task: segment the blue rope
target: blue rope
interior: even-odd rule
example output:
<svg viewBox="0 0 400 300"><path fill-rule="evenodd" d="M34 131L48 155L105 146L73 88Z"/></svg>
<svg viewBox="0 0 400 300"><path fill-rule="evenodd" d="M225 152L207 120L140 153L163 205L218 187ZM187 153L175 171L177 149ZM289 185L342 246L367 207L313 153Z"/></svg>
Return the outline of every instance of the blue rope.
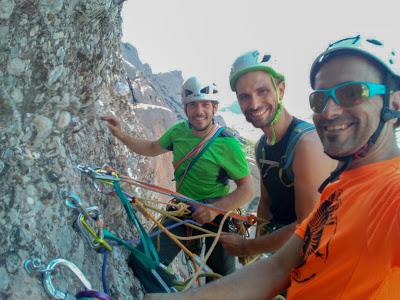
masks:
<svg viewBox="0 0 400 300"><path fill-rule="evenodd" d="M106 276L106 268L108 259L109 251L105 250L103 254L102 274L102 281L103 291L107 294L109 294L109 291L107 287Z"/></svg>

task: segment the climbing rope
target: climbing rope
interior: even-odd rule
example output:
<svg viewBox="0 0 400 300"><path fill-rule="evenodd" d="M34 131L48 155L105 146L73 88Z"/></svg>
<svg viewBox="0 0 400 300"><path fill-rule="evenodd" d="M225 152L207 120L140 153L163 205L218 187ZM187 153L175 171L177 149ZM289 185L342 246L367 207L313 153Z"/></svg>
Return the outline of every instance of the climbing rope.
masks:
<svg viewBox="0 0 400 300"><path fill-rule="evenodd" d="M125 175L118 174L112 167L106 166L103 168L93 168L86 166L82 165L78 165L78 169L82 172L88 174L92 179L97 180L102 180L115 182L115 181L128 183L139 187L175 198L183 202L191 204L197 207L203 207L218 213L222 215L226 215L227 211L212 205L200 202L192 199L181 194L162 187L141 181L137 180ZM237 213L231 213L230 217L234 219L240 220L249 223L251 226L257 222L257 217L253 215L244 216Z"/></svg>
<svg viewBox="0 0 400 300"><path fill-rule="evenodd" d="M119 180L120 176L114 171L107 170L105 175L103 169L93 169L82 166L77 167L83 172L89 174L95 181L97 180L109 185L112 184L114 191L120 199L130 220L139 230L140 239L144 247L145 255L148 259L150 254L153 252L154 246L149 236L142 228L143 228L128 204L132 204L135 208L144 214L147 218L151 220L185 252L191 259L195 268L196 276L201 272L205 265L204 261L202 262L198 256L193 254L189 249L180 242L180 240L187 240L196 239L204 237L214 237L218 236L214 232L203 229L197 224L192 224L186 221L185 225L197 229L206 233L190 237L180 237L173 234L157 220L152 215L147 209L153 209L165 215L165 217L174 219L179 222L181 220L174 215L184 215L190 212L187 206L177 205L182 209L178 209L178 212L171 212L159 210L141 202L139 198L130 196L130 195L121 189L120 183L124 182L129 184L129 180ZM107 239L112 239L117 241L133 252L131 248L136 249L128 246L122 241L115 236L111 236L109 231L103 228L104 238ZM218 277L221 275L210 272L204 272L207 276ZM103 279L103 286L105 291L107 290L105 282ZM175 206L174 204L166 203L162 203L168 205ZM197 265L202 265L203 267L198 269ZM99 185L97 185L96 189L100 190ZM158 258L158 256L153 255L153 258ZM164 189L163 192L167 191L172 192ZM137 256L138 252L133 254ZM139 255L139 260L141 260L141 256ZM111 194L109 190L107 194ZM103 267L105 264L103 260ZM146 254L146 248L148 251Z"/></svg>
<svg viewBox="0 0 400 300"><path fill-rule="evenodd" d="M227 219L233 212L234 211L228 211L223 217L220 224L214 240L205 257L202 264L200 266L199 270L202 270L206 264L206 263L208 259L212 253L220 237L223 227L223 226ZM194 281L199 276L200 272L198 271L196 271L192 278L182 291L185 291L191 287Z"/></svg>

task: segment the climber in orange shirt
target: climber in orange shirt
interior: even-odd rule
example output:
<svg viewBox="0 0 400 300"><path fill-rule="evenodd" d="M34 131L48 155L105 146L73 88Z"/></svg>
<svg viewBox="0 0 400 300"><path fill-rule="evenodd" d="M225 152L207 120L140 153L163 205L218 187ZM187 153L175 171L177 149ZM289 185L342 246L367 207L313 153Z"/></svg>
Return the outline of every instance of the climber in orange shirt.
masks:
<svg viewBox="0 0 400 300"><path fill-rule="evenodd" d="M396 141L395 130L399 126L400 112L400 57L398 52L388 47L378 40L356 36L334 42L316 58L311 68L310 79L313 90L309 98L314 122L326 153L341 163L321 187L322 193L319 202L311 213L297 228L295 233L284 246L269 259L261 260L230 275L203 287L180 294L162 295L147 295L146 299L269 299L288 287L288 299L385 299L400 299L400 150Z"/></svg>

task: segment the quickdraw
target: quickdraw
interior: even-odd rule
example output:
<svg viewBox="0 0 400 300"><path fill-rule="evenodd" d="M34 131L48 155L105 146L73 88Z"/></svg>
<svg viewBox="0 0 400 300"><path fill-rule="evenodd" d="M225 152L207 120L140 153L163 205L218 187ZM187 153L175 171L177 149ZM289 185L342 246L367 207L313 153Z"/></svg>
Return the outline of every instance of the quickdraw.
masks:
<svg viewBox="0 0 400 300"><path fill-rule="evenodd" d="M133 220L135 215L130 206L131 205L138 207L141 212L149 219L150 219L184 251L191 259L195 268L196 276L201 276L220 277L220 275L214 273L206 266L204 261L189 251L183 244L179 242L179 239L192 239L206 236L219 238L219 234L204 229L198 224L193 224L193 222L183 222L179 219L171 215L166 216L180 223L206 232L204 235L193 236L189 238L179 237L174 235L151 215L147 210L147 208L154 209L142 203L139 198L130 195L122 190L120 186L120 182L128 182L122 178L113 170L106 170L102 168L92 168L87 166L79 165L78 169L82 172L90 176L93 180L93 184L98 191L108 194L115 193L120 199L131 221ZM145 250L146 244L153 245L147 233L143 230L139 230L140 240L141 240ZM144 266L146 264L141 259L141 255L137 253L134 253L134 257L139 258L140 265ZM104 239L112 239L112 236L108 236L109 232L104 229ZM127 246L125 241L119 240L119 242L128 248L134 249L136 248ZM137 221L134 225L140 228L141 224ZM195 201L188 198L182 195L186 199L195 202ZM213 249L213 248L209 249L209 255ZM174 193L174 197L180 194ZM181 283L175 285L178 286L183 284ZM148 266L145 270L149 271ZM158 211L155 207L154 211ZM198 266L202 266L199 270ZM220 226L224 225L222 222ZM189 282L192 284L193 280Z"/></svg>
<svg viewBox="0 0 400 300"><path fill-rule="evenodd" d="M82 205L81 200L78 196L72 193L64 193L64 197L68 199L65 200L66 205L70 207L79 211L80 213L76 221L76 223L85 240L86 240L92 249L99 251L103 248L109 251L112 251L112 247L104 240L104 236L102 228L104 227L104 223L102 215L100 209L96 206L92 206L84 209ZM97 232L87 223L89 220L93 220L96 222Z"/></svg>
<svg viewBox="0 0 400 300"><path fill-rule="evenodd" d="M24 261L24 267L27 273L32 276L35 274L42 274L43 278L43 284L46 292L51 298L56 299L72 300L81 298L88 294L97 299L106 300L113 300L110 296L104 293L93 290L91 284L79 268L74 264L66 259L58 258L51 261L46 265L42 263L40 259L36 258L31 258ZM63 266L68 268L79 280L81 284L85 287L86 291L78 292L75 296L67 291L61 291L53 284L52 273L58 266Z"/></svg>
<svg viewBox="0 0 400 300"><path fill-rule="evenodd" d="M164 281L158 274L155 269L160 266L158 255L152 243L145 230L137 219L137 218L130 206L124 206L128 214L129 219L134 223L139 232L140 238L144 243L144 253L140 251L127 242L117 236L105 228L103 222L99 222L99 217L101 214L99 208L95 206L84 209L80 198L76 194L63 192L63 196L67 198L65 202L67 206L79 210L80 213L77 219L77 224L84 238L92 248L99 252L103 251L104 255L102 270L102 282L104 292L108 293L108 291L105 277L106 271L107 251L112 251L112 247L106 240L114 241L116 245L122 246L135 255L145 269L149 271L160 284L164 288L165 292L173 292ZM93 219L97 221L96 224L103 224L97 228L100 230L97 232L87 224L86 220Z"/></svg>
<svg viewBox="0 0 400 300"><path fill-rule="evenodd" d="M213 211L217 212L222 215L226 214L228 212L223 209L191 199L181 194L162 187L134 179L128 176L118 174L115 170L107 166L103 168L99 167L92 168L88 166L82 165L78 165L78 169L82 172L88 174L92 179L97 180L101 180L115 182L125 182L139 187L175 198L183 202L199 207L204 207ZM233 212L230 216L231 218L239 220L246 222L250 225L254 225L257 221L257 217L253 215L244 216Z"/></svg>

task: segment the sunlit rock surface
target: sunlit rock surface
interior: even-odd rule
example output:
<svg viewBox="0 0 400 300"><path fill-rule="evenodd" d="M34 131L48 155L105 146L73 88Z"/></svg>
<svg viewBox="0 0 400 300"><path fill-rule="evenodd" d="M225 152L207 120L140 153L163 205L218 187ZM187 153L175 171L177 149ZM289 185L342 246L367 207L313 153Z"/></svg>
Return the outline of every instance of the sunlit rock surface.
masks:
<svg viewBox="0 0 400 300"><path fill-rule="evenodd" d="M0 299L48 299L39 275L30 277L23 268L24 259L36 256L46 263L57 257L66 258L78 266L86 276L96 290L102 290L101 279L101 267L103 256L90 248L73 227L77 214L66 206L60 195L60 190L70 191L80 196L85 206L96 205L103 210L106 226L124 239L133 239L137 232L128 221L118 199L96 193L89 180L80 174L76 167L80 163L93 165L110 164L122 172L136 178L173 188L171 163L168 155L154 159L145 158L131 153L111 135L99 118L102 114L114 114L123 120L125 129L137 137L156 139L170 126L185 114L179 108L180 99L178 93L182 80L180 72L155 75L138 60L127 63L129 57L121 58L125 51L123 44L121 52L121 1L103 0L14 0L0 0L0 287ZM143 294L140 284L126 264L127 251L116 246L108 262L107 279L111 295L115 299L141 299ZM53 274L58 288L73 294L80 290L81 286L71 273L64 271ZM130 89L125 79L129 73L137 102L133 102ZM156 197L148 192L134 190L140 195L146 198ZM147 228L151 225L141 217Z"/></svg>

